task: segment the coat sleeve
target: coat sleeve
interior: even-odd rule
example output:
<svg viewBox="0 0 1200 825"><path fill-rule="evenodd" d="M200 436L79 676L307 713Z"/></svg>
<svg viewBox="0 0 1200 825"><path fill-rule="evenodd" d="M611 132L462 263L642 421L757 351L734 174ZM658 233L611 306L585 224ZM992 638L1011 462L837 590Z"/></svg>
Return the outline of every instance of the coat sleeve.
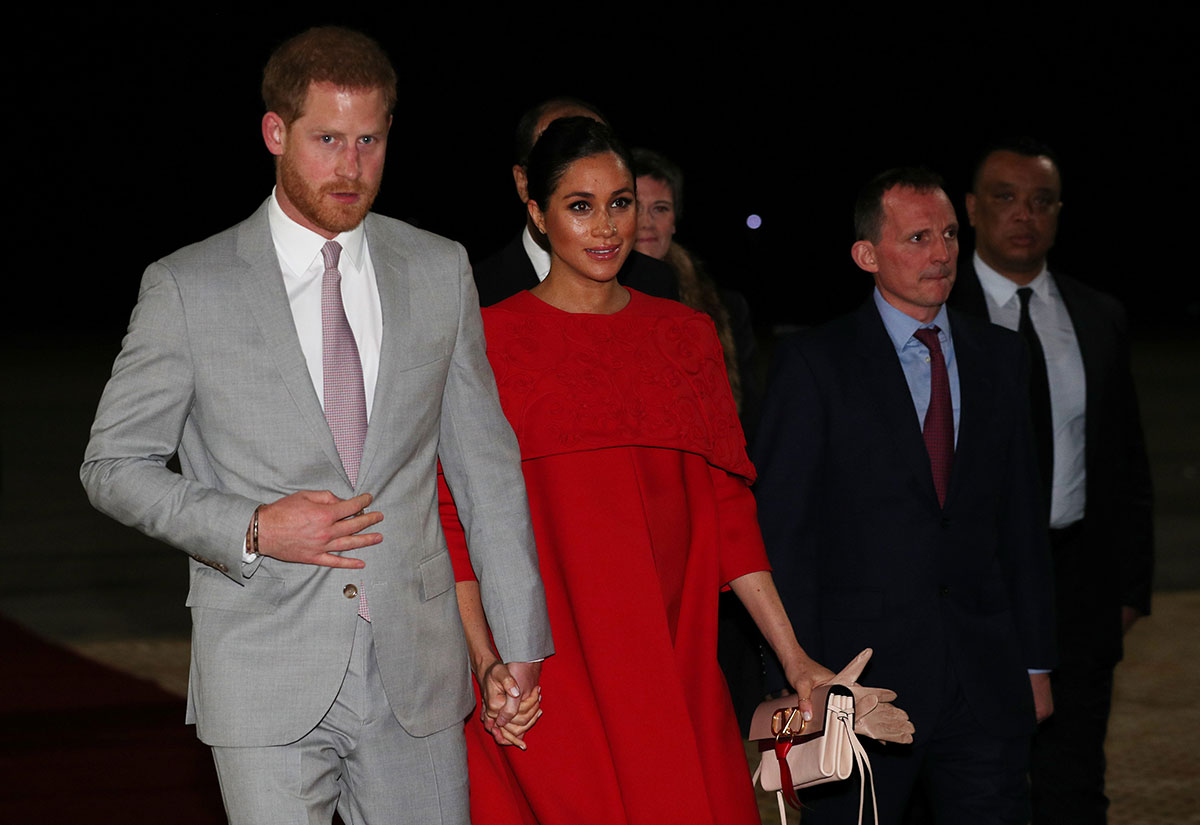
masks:
<svg viewBox="0 0 1200 825"><path fill-rule="evenodd" d="M110 379L101 398L81 469L81 480L93 505L105 514L152 537L167 542L239 583L254 569L241 563L244 535L258 501L213 489L168 469L166 463L177 452L194 398L194 370L184 304L174 273L165 263L153 263L143 275L138 300Z"/></svg>

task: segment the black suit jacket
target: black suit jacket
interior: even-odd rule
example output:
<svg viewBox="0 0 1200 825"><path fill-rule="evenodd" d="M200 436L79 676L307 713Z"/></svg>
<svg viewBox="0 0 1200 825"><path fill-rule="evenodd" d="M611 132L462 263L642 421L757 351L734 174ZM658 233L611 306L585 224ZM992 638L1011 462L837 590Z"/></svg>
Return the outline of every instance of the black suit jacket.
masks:
<svg viewBox="0 0 1200 825"><path fill-rule="evenodd" d="M535 286L540 282L523 246L522 237L519 233L515 239L495 254L472 267L474 274L481 306L490 306L519 292ZM618 274L618 279L621 284L656 297L678 300L678 289L672 272L666 264L635 251L631 253Z"/></svg>
<svg viewBox="0 0 1200 825"><path fill-rule="evenodd" d="M1128 605L1149 614L1153 571L1152 485L1139 412L1129 361L1127 324L1124 310L1115 299L1063 274L1052 273L1070 316L1083 359L1086 384L1085 466L1087 471L1086 506L1080 552L1054 558L1061 655L1065 661L1080 657L1117 662L1122 654L1121 606ZM987 321L987 302L970 257L959 263L958 276L949 304Z"/></svg>
<svg viewBox="0 0 1200 825"><path fill-rule="evenodd" d="M928 456L903 370L874 303L870 300L859 311L781 344L755 448L760 520L778 587L802 646L815 658L836 671L866 646L876 651L861 682L894 689L915 725L918 743L931 734L941 704L947 669L951 667L978 722L994 736L1030 735L1036 722L1027 668L1052 668L1056 661L1047 533L1041 524L1027 397L1026 361L1020 336L951 311L950 324L962 390L957 452L943 510L938 504Z"/></svg>

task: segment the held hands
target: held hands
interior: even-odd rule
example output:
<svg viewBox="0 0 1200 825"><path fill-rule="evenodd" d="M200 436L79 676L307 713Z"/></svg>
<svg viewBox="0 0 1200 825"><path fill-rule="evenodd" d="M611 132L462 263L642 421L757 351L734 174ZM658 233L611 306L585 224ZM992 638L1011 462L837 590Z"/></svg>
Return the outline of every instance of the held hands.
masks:
<svg viewBox="0 0 1200 825"><path fill-rule="evenodd" d="M541 663L522 663L514 662L507 665L497 659L477 674L482 699L481 718L485 728L499 745L514 745L525 751L524 735L542 715L540 707L540 687L537 683L540 673Z"/></svg>
<svg viewBox="0 0 1200 825"><path fill-rule="evenodd" d="M331 492L302 490L264 506L259 510L258 549L261 554L283 561L341 568L364 568L365 562L360 559L344 557L336 554L378 544L383 540L381 534L360 532L384 519L381 512L363 512L373 499L370 494L363 494L350 499L340 499Z"/></svg>

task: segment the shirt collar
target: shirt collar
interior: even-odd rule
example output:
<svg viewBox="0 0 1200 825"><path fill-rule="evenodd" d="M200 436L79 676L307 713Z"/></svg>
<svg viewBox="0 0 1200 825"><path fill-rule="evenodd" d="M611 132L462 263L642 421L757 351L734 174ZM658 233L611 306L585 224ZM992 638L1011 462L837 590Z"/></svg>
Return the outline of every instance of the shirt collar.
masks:
<svg viewBox="0 0 1200 825"><path fill-rule="evenodd" d="M274 187L269 199L268 216L272 237L278 253L292 273L302 278L322 252L327 239L296 222L284 212L278 202ZM343 258L348 257L351 267L362 271L365 236L364 223L360 224L350 230L339 234L333 239L341 245Z"/></svg>
<svg viewBox="0 0 1200 825"><path fill-rule="evenodd" d="M549 253L541 248L533 237L527 224L522 234L522 243L526 254L532 264L539 281L543 281L548 274L551 264L551 257Z"/></svg>
<svg viewBox="0 0 1200 825"><path fill-rule="evenodd" d="M1021 286L998 272L984 262L976 250L972 258L979 281L985 293L997 307L1002 307L1012 300ZM1041 271L1028 285L1040 300L1047 301L1055 290L1044 262Z"/></svg>
<svg viewBox="0 0 1200 825"><path fill-rule="evenodd" d="M874 301L889 336L898 355L912 341L915 331L921 328L935 326L939 328L939 341L944 342L949 341L950 331L947 311L945 305L940 306L937 314L931 323L924 324L890 305L876 286L873 293Z"/></svg>

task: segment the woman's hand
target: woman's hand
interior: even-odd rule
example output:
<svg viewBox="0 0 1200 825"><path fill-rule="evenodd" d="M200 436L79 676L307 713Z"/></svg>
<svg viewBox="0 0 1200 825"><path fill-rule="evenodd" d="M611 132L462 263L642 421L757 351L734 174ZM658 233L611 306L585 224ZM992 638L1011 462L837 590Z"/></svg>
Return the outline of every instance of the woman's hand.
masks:
<svg viewBox="0 0 1200 825"><path fill-rule="evenodd" d="M811 721L814 713L810 697L814 687L834 680L835 674L809 657L797 643L791 657L781 659L786 679L799 700L797 704L805 721Z"/></svg>
<svg viewBox="0 0 1200 825"><path fill-rule="evenodd" d="M810 658L799 644L769 572L759 571L736 578L728 584L742 602L779 660L788 682L797 695L802 716L808 722L814 717L810 698L813 687L832 680L836 674Z"/></svg>

